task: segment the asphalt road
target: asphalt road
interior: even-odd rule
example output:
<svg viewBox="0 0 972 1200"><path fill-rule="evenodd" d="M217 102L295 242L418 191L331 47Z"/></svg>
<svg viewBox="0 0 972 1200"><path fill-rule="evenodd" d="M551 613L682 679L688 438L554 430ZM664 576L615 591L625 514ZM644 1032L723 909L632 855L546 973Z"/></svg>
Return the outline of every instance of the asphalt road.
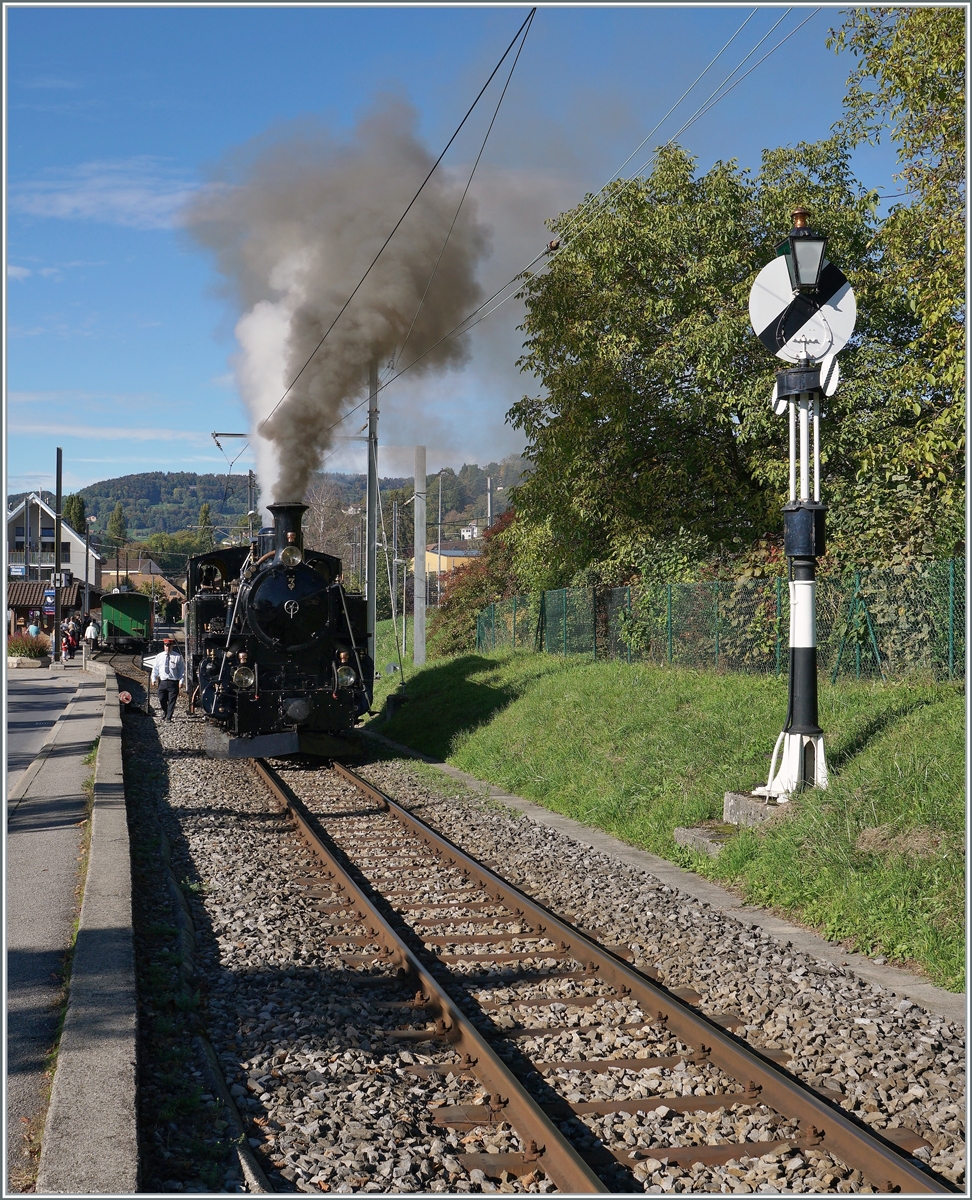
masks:
<svg viewBox="0 0 972 1200"><path fill-rule="evenodd" d="M34 759L58 717L75 693L78 684L73 672L55 673L44 669L9 671L7 682L7 719L8 751L7 786L9 791Z"/></svg>

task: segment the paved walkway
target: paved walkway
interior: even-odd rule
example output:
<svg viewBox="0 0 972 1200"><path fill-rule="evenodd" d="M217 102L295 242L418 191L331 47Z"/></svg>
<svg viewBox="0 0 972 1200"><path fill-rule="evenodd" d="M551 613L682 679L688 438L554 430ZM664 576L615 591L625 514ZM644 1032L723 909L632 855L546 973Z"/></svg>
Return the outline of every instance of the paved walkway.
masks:
<svg viewBox="0 0 972 1200"><path fill-rule="evenodd" d="M8 1190L20 1191L24 1174L34 1167L24 1150L25 1117L38 1135L46 1103L45 1061L57 1029L64 956L70 942L76 911L76 890L82 819L86 811L83 785L95 768L82 762L101 730L105 692L104 677L80 671L80 656L63 671L17 671L8 674L10 771L8 778L7 831L7 960L8 978L7 1101Z"/></svg>

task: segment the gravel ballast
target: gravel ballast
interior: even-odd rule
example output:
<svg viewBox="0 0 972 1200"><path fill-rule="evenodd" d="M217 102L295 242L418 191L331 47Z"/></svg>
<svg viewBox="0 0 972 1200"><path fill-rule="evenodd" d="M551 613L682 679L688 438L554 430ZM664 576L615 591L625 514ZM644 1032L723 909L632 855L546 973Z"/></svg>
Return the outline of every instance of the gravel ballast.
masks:
<svg viewBox="0 0 972 1200"><path fill-rule="evenodd" d="M163 834L195 928L191 984L197 1030L209 1039L246 1128L247 1139L275 1191L392 1192L551 1191L541 1169L519 1179L492 1180L462 1165L459 1155L523 1150L509 1126L454 1132L433 1123L432 1108L481 1102L479 1082L448 1071L413 1071L452 1062L452 1048L439 1042L395 1043L393 1029L426 1021L401 1007L411 991L370 960L367 930L340 919L306 891L317 870L306 846L245 764L206 759L201 721L184 719L167 724L131 717L125 734L143 769L142 821ZM361 772L473 855L501 865L499 873L571 919L633 949L640 965L656 967L664 984L696 988L708 1010L738 1012L753 1045L789 1051L788 1068L812 1083L841 1089L841 1104L878 1128L906 1124L932 1144L919 1158L959 1185L964 1179L964 1045L956 1028L837 968L822 974L816 963L630 868L418 769L398 761L369 764ZM530 1057L567 1058L678 1053L668 1033L653 1027L619 1033L611 1026L643 1016L629 1004L602 999L603 1014L569 1006L582 990L570 980L551 985L565 1012L520 1008L516 989L485 989L469 986L496 1026L559 1024L575 1027L554 1040L516 1042ZM633 1164L634 1179L647 1191L871 1191L863 1181L816 1147L800 1152L784 1145L755 1160L683 1167L646 1155ZM580 1135L638 1148L743 1138L784 1142L798 1131L756 1102L708 1113L679 1113L668 1109L585 1117ZM159 1191L247 1190L243 1176L228 1150L216 1176L192 1174L190 1124L176 1112L174 1130L158 1119L169 1083L148 1071L161 1096L154 1102L153 1168L142 1184ZM547 1082L569 1100L634 1098L679 1091L678 1071L558 1073ZM351 799L352 788L309 770L286 766L283 776L309 803L323 792ZM161 1139L182 1139L178 1169L167 1179L157 1164ZM711 1068L701 1085L709 1093L732 1085ZM213 1118L218 1119L218 1103L205 1092L199 1102ZM469 926L443 923L441 932L461 935Z"/></svg>

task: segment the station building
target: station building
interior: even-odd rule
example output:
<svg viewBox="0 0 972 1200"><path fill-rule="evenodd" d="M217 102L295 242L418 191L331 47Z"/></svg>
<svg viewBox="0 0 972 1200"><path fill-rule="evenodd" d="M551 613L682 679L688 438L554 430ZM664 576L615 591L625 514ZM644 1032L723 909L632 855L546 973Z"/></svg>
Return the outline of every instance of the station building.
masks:
<svg viewBox="0 0 972 1200"><path fill-rule="evenodd" d="M32 493L7 514L7 576L9 581L50 582L55 562L55 512L37 493ZM88 583L100 592L103 556L89 546L86 557L85 537L62 521L61 544L61 571L68 572L83 586L87 574Z"/></svg>

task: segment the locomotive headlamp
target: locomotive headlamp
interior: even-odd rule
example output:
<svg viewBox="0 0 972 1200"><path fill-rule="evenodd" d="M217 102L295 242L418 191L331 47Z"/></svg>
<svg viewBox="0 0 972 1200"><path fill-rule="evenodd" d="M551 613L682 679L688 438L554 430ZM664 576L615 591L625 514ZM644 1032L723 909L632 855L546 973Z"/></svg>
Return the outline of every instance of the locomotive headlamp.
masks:
<svg viewBox="0 0 972 1200"><path fill-rule="evenodd" d="M295 545L288 545L281 550L279 558L280 563L286 567L293 567L301 563L303 557L300 548Z"/></svg>
<svg viewBox="0 0 972 1200"><path fill-rule="evenodd" d="M338 688L345 688L352 687L356 681L356 675L354 670L349 666L342 666L338 669L336 677Z"/></svg>
<svg viewBox="0 0 972 1200"><path fill-rule="evenodd" d="M253 670L246 666L240 666L234 672L232 678L235 685L241 688L249 688L253 686L255 682L255 675Z"/></svg>
<svg viewBox="0 0 972 1200"><path fill-rule="evenodd" d="M786 242L778 250L785 256L793 294L815 291L818 287L827 242L827 238L811 232L807 225L808 211L798 207L792 214L794 224Z"/></svg>

